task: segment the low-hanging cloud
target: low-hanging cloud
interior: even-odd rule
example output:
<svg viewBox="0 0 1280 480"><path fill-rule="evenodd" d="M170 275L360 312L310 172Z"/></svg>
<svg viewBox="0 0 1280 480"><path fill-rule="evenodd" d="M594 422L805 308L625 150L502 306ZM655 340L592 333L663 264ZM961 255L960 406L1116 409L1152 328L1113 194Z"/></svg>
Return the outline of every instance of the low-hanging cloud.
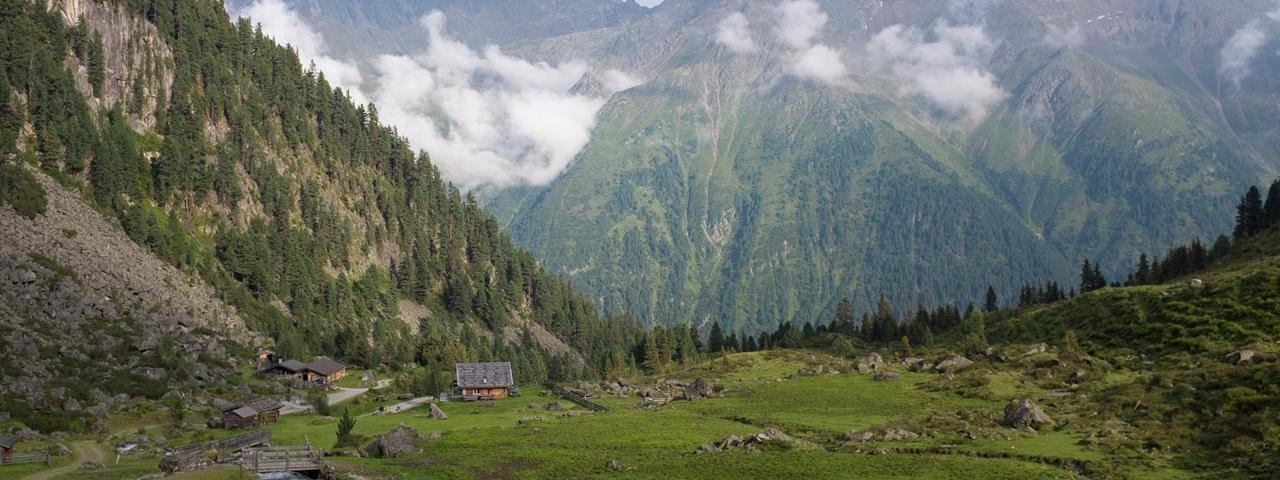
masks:
<svg viewBox="0 0 1280 480"><path fill-rule="evenodd" d="M1238 85L1249 75L1250 71L1249 65L1254 57L1258 55L1267 40L1268 34L1263 29L1261 22L1255 20L1235 32L1221 50L1219 72L1229 80Z"/></svg>
<svg viewBox="0 0 1280 480"><path fill-rule="evenodd" d="M362 75L356 64L331 57L324 39L281 0L257 0L242 11L236 12L237 16L250 18L261 25L263 32L272 37L276 42L293 46L304 65L313 64L331 84L346 90L358 104L366 101L361 91Z"/></svg>
<svg viewBox="0 0 1280 480"><path fill-rule="evenodd" d="M1235 32L1231 38L1226 42L1220 52L1219 73L1238 87L1242 81L1250 75L1250 65L1253 59L1258 56L1269 39L1273 30L1280 24L1280 1L1276 1L1275 9L1265 14L1270 22L1259 19L1252 20Z"/></svg>
<svg viewBox="0 0 1280 480"><path fill-rule="evenodd" d="M1007 95L996 83L995 77L985 69L983 61L994 49L994 45L980 26L952 26L946 23L938 23L932 28L934 40L926 40L925 32L917 28L895 25L882 30L869 41L866 47L868 56L873 66L894 76L899 81L899 94L920 98L932 107L949 116L959 117L975 123L985 118L989 108L1003 99Z"/></svg>
<svg viewBox="0 0 1280 480"><path fill-rule="evenodd" d="M1052 24L1048 25L1046 33L1043 42L1054 49L1077 48L1083 45L1087 39L1082 27L1077 23L1065 29Z"/></svg>
<svg viewBox="0 0 1280 480"><path fill-rule="evenodd" d="M716 38L717 43L723 45L731 51L740 54L753 53L758 50L751 33L748 20L742 12L734 12L723 19L718 26Z"/></svg>
<svg viewBox="0 0 1280 480"><path fill-rule="evenodd" d="M354 64L329 58L322 38L279 0L260 0L244 12L278 40L294 42L306 62L309 58L335 84L353 89L353 98L369 98L377 106L381 122L394 126L416 148L426 150L445 176L465 189L548 184L563 172L589 141L600 111L611 94L641 84L640 80L618 70L595 70L583 61L570 61L555 65L509 56L493 45L477 50L446 35L446 15L436 10L422 17L419 22L429 39L428 51L415 55L382 55L368 61L369 76L362 76ZM588 82L595 88L576 88Z"/></svg>
<svg viewBox="0 0 1280 480"><path fill-rule="evenodd" d="M790 0L778 6L779 22L777 29L778 38L786 44L795 49L803 49L810 46L821 32L829 18L817 3L811 0Z"/></svg>
<svg viewBox="0 0 1280 480"><path fill-rule="evenodd" d="M429 51L417 56L381 56L373 63L380 80L372 95L383 119L394 125L413 145L426 149L449 178L467 188L523 184L542 185L555 179L589 141L598 113L608 99L604 96L572 92L592 71L584 62L567 62L557 65L528 61L507 55L494 45L477 52L445 34L446 15L435 10L420 20L430 39ZM637 85L640 81L620 71L606 70L592 76L607 95Z"/></svg>
<svg viewBox="0 0 1280 480"><path fill-rule="evenodd" d="M813 0L788 0L777 7L779 21L775 31L779 40L792 50L791 68L790 73L799 77L812 79L829 84L840 84L847 81L848 71L843 62L839 51L817 41L830 17Z"/></svg>

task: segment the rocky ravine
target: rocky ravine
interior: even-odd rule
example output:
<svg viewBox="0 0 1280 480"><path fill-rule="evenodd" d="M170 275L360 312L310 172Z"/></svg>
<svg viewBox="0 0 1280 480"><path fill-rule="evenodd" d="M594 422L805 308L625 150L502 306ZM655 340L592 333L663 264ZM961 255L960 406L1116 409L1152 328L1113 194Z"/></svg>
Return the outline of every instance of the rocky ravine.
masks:
<svg viewBox="0 0 1280 480"><path fill-rule="evenodd" d="M222 384L218 371L232 366L226 363L228 342L249 346L260 346L262 338L249 330L236 311L216 298L212 287L154 257L90 207L49 178L36 173L48 197L47 213L31 221L17 214L9 205L0 206L0 285L0 368L0 394L29 405L37 412L44 409L78 412L83 408L99 416L111 405L126 402L129 395L109 394L99 389L123 390L119 383L149 381L170 390L190 386ZM73 391L54 385L67 378L93 379L87 391ZM164 365L178 363L190 368L183 376L166 370Z"/></svg>

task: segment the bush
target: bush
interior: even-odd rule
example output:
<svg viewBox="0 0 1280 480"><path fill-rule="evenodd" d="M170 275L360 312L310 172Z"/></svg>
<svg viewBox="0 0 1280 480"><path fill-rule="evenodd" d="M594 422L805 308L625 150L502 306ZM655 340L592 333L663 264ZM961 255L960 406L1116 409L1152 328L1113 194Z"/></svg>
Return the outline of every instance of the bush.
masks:
<svg viewBox="0 0 1280 480"><path fill-rule="evenodd" d="M0 166L0 204L9 204L16 210L18 214L29 219L33 219L38 215L42 215L46 212L47 202L44 190L32 174L19 165L6 164Z"/></svg>

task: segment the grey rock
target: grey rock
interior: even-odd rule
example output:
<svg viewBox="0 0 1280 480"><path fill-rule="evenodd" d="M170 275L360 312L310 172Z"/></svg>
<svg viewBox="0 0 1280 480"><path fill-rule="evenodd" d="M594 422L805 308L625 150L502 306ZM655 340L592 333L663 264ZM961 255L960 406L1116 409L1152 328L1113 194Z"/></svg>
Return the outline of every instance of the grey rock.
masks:
<svg viewBox="0 0 1280 480"><path fill-rule="evenodd" d="M935 365L934 368L943 373L951 373L966 368L974 363L961 355L957 355L953 357L942 361Z"/></svg>
<svg viewBox="0 0 1280 480"><path fill-rule="evenodd" d="M440 420L447 420L448 416L439 408L437 404L433 402L434 403L429 404L430 415L433 419Z"/></svg>
<svg viewBox="0 0 1280 480"><path fill-rule="evenodd" d="M1025 427L1038 428L1045 425L1052 425L1053 421L1034 401L1027 399L1018 399L1012 401L1006 405L1004 412L1004 417L1001 423L1004 426L1012 428L1021 428Z"/></svg>
<svg viewBox="0 0 1280 480"><path fill-rule="evenodd" d="M370 457L394 458L405 453L417 453L422 451L416 444L422 440L419 432L401 423L398 427L387 433L376 438L365 451Z"/></svg>
<svg viewBox="0 0 1280 480"><path fill-rule="evenodd" d="M1234 365L1238 365L1250 363L1256 356L1256 352L1249 349L1243 349L1227 354L1224 358L1224 362Z"/></svg>

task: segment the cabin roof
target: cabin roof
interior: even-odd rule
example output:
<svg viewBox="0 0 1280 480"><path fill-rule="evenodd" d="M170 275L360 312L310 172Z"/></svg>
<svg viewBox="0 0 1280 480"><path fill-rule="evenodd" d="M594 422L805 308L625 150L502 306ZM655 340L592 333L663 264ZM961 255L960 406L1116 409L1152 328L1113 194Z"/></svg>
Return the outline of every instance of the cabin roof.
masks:
<svg viewBox="0 0 1280 480"><path fill-rule="evenodd" d="M514 385L511 364L507 362L490 362L486 363L456 363L456 382L459 388L510 387Z"/></svg>
<svg viewBox="0 0 1280 480"><path fill-rule="evenodd" d="M319 374L326 376L332 375L340 371L345 370L345 366L342 364L327 358L316 358L310 363L306 365L306 369Z"/></svg>
<svg viewBox="0 0 1280 480"><path fill-rule="evenodd" d="M236 408L230 411L230 413L242 419L249 418L259 415L259 412L255 409L251 407L247 406Z"/></svg>
<svg viewBox="0 0 1280 480"><path fill-rule="evenodd" d="M15 437L5 434L0 434L0 448L11 449L17 442L19 440Z"/></svg>
<svg viewBox="0 0 1280 480"><path fill-rule="evenodd" d="M245 405L259 412L266 412L281 409L281 405L276 401L269 399L263 399Z"/></svg>
<svg viewBox="0 0 1280 480"><path fill-rule="evenodd" d="M300 361L295 359L289 359L278 364L280 367L293 372L300 372L306 369L307 365Z"/></svg>

